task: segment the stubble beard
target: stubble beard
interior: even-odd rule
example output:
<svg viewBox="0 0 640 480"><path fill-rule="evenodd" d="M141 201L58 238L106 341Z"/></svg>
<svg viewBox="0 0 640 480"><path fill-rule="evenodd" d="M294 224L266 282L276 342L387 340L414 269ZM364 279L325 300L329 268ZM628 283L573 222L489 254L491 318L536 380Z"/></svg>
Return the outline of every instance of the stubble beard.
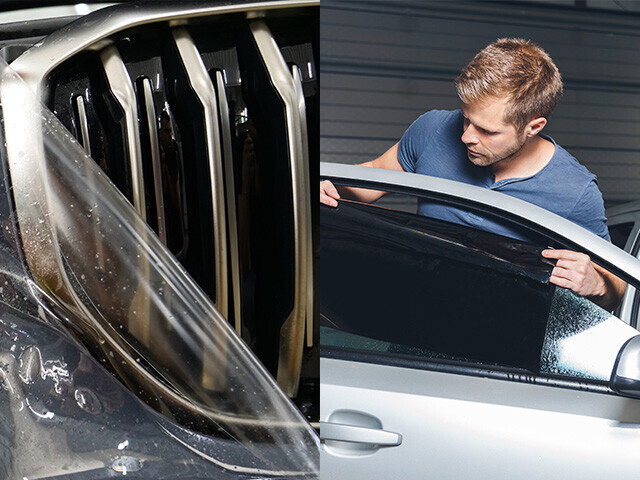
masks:
<svg viewBox="0 0 640 480"><path fill-rule="evenodd" d="M526 137L524 137L518 144L513 146L506 154L498 155L491 154L491 155L480 154L477 156L473 156L468 153L468 158L473 164L477 166L484 167L490 166L503 161L509 160L515 157L520 153L524 146L526 142Z"/></svg>

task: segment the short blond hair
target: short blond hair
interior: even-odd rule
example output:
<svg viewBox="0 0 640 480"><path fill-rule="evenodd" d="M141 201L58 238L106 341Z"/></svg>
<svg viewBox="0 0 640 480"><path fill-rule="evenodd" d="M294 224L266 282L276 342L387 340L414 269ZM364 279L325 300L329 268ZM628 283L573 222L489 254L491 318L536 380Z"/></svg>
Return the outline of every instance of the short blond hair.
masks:
<svg viewBox="0 0 640 480"><path fill-rule="evenodd" d="M497 40L480 51L455 80L458 95L465 104L475 103L496 96L509 96L509 103L505 112L503 121L514 125L520 130L534 118L550 116L562 95L563 87L561 76L551 57L540 47L528 40L516 38L505 38Z"/></svg>

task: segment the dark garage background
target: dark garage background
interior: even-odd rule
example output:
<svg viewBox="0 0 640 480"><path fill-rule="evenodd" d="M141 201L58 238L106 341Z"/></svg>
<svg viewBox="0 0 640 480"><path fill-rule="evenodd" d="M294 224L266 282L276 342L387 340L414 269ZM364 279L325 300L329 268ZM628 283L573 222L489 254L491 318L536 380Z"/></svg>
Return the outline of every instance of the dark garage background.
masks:
<svg viewBox="0 0 640 480"><path fill-rule="evenodd" d="M497 38L511 36L531 39L546 49L559 67L565 83L565 94L545 131L598 176L607 207L640 198L640 12L640 2L611 1L465 2L456 1L430 2L404 1L366 2L321 0L321 161L359 163L377 157L397 141L414 119L432 108L453 109L459 105L452 80L480 49Z"/></svg>

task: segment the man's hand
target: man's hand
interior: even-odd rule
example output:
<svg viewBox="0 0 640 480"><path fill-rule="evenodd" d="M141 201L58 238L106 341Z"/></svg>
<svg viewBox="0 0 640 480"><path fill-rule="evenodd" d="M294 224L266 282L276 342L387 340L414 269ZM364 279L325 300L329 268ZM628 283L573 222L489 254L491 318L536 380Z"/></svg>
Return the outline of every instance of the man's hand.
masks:
<svg viewBox="0 0 640 480"><path fill-rule="evenodd" d="M588 255L570 250L562 250L548 249L541 252L545 258L558 259L550 278L550 282L558 286L569 289L575 293L589 299L606 310L614 310L620 302L626 287L626 283L606 270L592 263Z"/></svg>
<svg viewBox="0 0 640 480"><path fill-rule="evenodd" d="M328 206L337 207L337 202L341 197L346 199L353 200L365 203L373 203L388 192L364 188L340 186L340 195L334 185L329 180L320 182L320 202ZM397 143L375 160L359 164L361 166L400 171L404 171L398 160L397 155L398 144Z"/></svg>
<svg viewBox="0 0 640 480"><path fill-rule="evenodd" d="M320 181L320 202L326 205L334 207L338 206L337 200L341 198L335 186L328 180Z"/></svg>
<svg viewBox="0 0 640 480"><path fill-rule="evenodd" d="M606 286L604 280L601 276L595 269L588 255L568 250L564 250L546 249L541 254L546 258L557 259L557 262L553 270L550 278L550 282L556 285L572 290L573 292L585 297L599 297L604 295L606 291Z"/></svg>

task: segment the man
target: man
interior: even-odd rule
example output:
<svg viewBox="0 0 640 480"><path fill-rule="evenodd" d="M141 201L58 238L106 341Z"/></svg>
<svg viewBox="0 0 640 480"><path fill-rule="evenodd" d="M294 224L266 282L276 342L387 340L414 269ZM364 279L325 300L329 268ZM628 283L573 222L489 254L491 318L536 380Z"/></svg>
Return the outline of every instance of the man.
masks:
<svg viewBox="0 0 640 480"><path fill-rule="evenodd" d="M499 191L538 205L560 215L609 240L602 196L597 186L596 177L550 138L541 133L562 94L562 82L560 73L550 57L537 45L523 39L500 39L480 51L455 81L458 94L462 102L461 109L456 111L430 111L418 118L405 133L400 141L380 157L363 165L372 167L426 174L455 180ZM611 310L619 304L626 286L624 282L590 261L587 255L573 251L548 249L542 252L544 257L557 260L549 281L588 298L604 308ZM425 215L474 226L481 222L482 229L517 238L518 234L489 219L480 219L454 208L421 202L418 211ZM342 195L366 202L374 202L386 192L341 187ZM335 207L340 195L330 181L323 181L320 186L320 201Z"/></svg>

